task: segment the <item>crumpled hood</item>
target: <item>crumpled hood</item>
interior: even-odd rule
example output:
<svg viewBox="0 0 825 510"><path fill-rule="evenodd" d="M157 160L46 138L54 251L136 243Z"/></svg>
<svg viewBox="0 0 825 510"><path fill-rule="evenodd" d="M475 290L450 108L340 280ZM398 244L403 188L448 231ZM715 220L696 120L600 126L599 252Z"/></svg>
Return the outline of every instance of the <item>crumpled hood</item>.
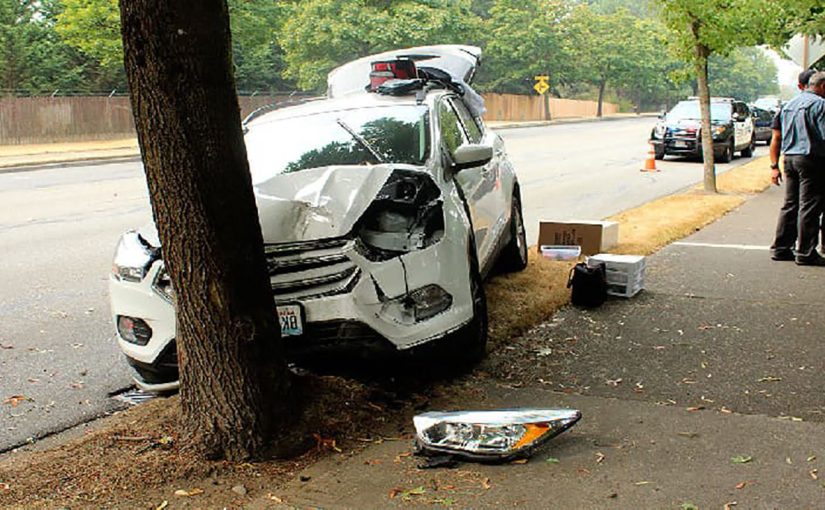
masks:
<svg viewBox="0 0 825 510"><path fill-rule="evenodd" d="M408 165L385 165L368 166L332 166L276 175L253 186L254 190L263 237L265 243L287 243L340 237L349 233L358 219L362 216L395 168ZM154 223L140 228L138 233L153 246L161 246Z"/></svg>
<svg viewBox="0 0 825 510"><path fill-rule="evenodd" d="M340 237L349 233L357 220L361 217L393 171L395 165L377 165L373 166L333 166L277 175L254 186L264 243L283 243Z"/></svg>

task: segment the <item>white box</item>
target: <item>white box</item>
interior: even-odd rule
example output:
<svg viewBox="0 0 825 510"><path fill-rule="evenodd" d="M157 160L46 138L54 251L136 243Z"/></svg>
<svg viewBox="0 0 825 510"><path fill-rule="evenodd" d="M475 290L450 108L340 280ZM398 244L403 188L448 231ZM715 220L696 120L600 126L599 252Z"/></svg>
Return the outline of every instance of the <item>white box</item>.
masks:
<svg viewBox="0 0 825 510"><path fill-rule="evenodd" d="M628 255L598 254L587 258L587 264L591 267L601 263L605 264L608 287L607 294L622 297L633 297L644 288L644 280L646 264L645 256Z"/></svg>

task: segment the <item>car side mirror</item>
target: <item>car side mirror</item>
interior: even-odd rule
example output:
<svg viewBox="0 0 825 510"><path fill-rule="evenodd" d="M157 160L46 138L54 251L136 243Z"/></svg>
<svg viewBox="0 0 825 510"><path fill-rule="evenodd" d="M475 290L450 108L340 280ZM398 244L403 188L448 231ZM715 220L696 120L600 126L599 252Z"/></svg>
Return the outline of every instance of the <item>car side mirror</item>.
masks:
<svg viewBox="0 0 825 510"><path fill-rule="evenodd" d="M468 168L482 166L488 163L493 158L493 146L482 144L463 144L454 151L453 156L454 169L458 171Z"/></svg>

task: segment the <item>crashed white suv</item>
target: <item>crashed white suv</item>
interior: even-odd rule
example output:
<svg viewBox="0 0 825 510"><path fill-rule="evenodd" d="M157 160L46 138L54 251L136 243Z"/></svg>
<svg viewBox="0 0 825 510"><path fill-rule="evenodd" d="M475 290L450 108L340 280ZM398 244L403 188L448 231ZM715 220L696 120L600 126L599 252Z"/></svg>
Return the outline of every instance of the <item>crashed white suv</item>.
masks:
<svg viewBox="0 0 825 510"><path fill-rule="evenodd" d="M288 352L298 358L329 348L409 350L428 343L469 360L483 357L487 333L487 313L482 281L496 263L505 270L523 270L528 260L517 180L500 138L481 123L477 97L468 86L481 52L475 47L437 46L389 52L351 63L331 73L328 98L285 108L257 112L245 121L245 139L274 298ZM174 294L164 268L157 236L153 226L123 234L116 251L110 283L111 308L119 342L141 388L157 392L177 387ZM399 71L415 72L413 79Z"/></svg>

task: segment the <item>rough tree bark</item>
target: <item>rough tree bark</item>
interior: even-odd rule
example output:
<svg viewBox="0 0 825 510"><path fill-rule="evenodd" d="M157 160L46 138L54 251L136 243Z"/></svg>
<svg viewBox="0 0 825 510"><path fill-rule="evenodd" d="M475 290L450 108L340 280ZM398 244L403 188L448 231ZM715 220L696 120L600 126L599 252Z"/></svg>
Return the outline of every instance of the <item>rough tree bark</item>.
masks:
<svg viewBox="0 0 825 510"><path fill-rule="evenodd" d="M701 117L701 134L704 171L704 191L717 193L715 165L711 124L710 94L708 83L708 59L710 52L709 47L697 42L695 46L694 61L694 68L697 79ZM692 25L692 31L694 35L694 40L699 41L700 24L695 20Z"/></svg>
<svg viewBox="0 0 825 510"><path fill-rule="evenodd" d="M226 0L120 0L125 67L154 218L162 245L163 258L176 292L177 340L181 381L181 426L184 439L205 457L238 460L260 457L269 452L269 438L280 435L287 423L289 383L264 257L262 236L251 184L232 69L228 10Z"/></svg>

